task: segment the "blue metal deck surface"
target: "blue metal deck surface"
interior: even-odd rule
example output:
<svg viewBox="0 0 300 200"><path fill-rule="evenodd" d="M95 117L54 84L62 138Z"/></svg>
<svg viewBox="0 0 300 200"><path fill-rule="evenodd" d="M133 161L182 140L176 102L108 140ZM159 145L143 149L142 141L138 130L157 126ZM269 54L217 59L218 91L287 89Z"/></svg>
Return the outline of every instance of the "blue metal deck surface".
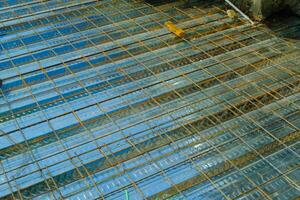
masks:
<svg viewBox="0 0 300 200"><path fill-rule="evenodd" d="M299 140L300 118L299 108L300 104L299 49L291 42L277 36L262 24L252 26L242 19L232 19L227 16L223 4L205 3L189 6L182 2L173 2L151 5L143 1L123 0L50 0L0 0L0 77L3 81L0 100L0 199L127 199L244 199L300 199L300 144ZM167 30L163 24L170 20L186 31L186 38L178 38ZM295 31L292 27L285 32Z"/></svg>

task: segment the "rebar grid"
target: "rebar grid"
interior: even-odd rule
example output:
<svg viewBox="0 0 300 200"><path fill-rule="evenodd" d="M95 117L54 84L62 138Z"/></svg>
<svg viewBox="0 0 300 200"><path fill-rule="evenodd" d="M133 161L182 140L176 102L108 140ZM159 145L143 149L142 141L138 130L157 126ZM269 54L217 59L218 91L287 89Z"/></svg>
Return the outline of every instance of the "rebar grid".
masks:
<svg viewBox="0 0 300 200"><path fill-rule="evenodd" d="M4 103L10 109L2 114L1 123L13 121L17 128L9 130L1 137L10 140L11 145L1 150L1 164L11 195L4 198L21 199L39 197L45 199L79 198L89 194L93 198L121 198L125 189L130 196L141 198L168 198L176 195L188 199L185 192L208 181L222 198L229 199L242 197L256 190L265 198L272 199L273 195L267 192L264 186L282 177L294 188L299 190L299 184L287 175L298 168L298 164L283 172L267 158L284 150L291 152L294 159L299 160L299 153L293 148L299 137L298 107L299 76L289 64L297 62L298 56L285 62L277 62L280 58L297 52L292 45L278 38L261 27L251 27L244 22L228 19L222 8L208 4L205 10L203 5L188 9L181 2L155 7L142 1L102 1L83 8L91 9L81 14L78 10L80 19L90 24L94 33L87 36L71 19L65 18L61 29L46 18L52 30L56 31L64 43L39 42L45 45L44 49L50 50L59 63L45 67L45 63L33 56L33 62L37 63L38 68L24 72L16 70L18 74L4 80L8 81L20 78L22 85L2 92ZM46 78L39 83L47 81L53 85L48 91L54 91L58 98L42 105L39 100L41 96L34 87L38 83L28 84L26 78L30 76L41 72ZM258 185L243 169L261 161L265 162L276 171L277 175ZM236 194L225 191L219 185L220 178L228 176L232 173L240 173L249 184L249 188ZM169 20L177 24L186 24L187 38L179 39L168 33L163 24ZM175 181L169 172L179 166L191 166L199 175ZM165 181L169 188L149 194L142 184L153 179L158 175ZM16 111L11 105L15 106L27 96L8 96L24 87L36 105ZM48 126L51 132L28 140L23 130L40 125ZM257 132L268 140L267 144L255 148L244 139ZM83 89L78 93L67 95L67 85L63 85L55 79L68 77L72 77L74 86ZM57 130L53 124L53 120L72 115L76 123ZM200 161L203 156L210 155L222 158L222 162L212 164L212 168L204 169ZM244 154L232 157L221 150L234 143L245 149ZM20 40L25 49L23 55L6 50L4 59L15 61L12 55L20 56L35 53L31 46ZM62 45L69 46L76 57L70 60L58 54L54 47ZM11 160L28 152L30 156L17 166L10 169L5 167L4 161ZM153 165L157 172L139 178L130 172ZM25 187L17 180L25 179L31 174L39 173L40 181ZM127 184L117 183L119 187L106 191L105 183L119 176L126 180ZM44 150L53 143L62 148L50 154L41 156L37 151ZM76 71L68 64L75 61L86 62L91 67ZM107 31L93 19L96 15L104 18L113 29ZM66 72L65 76L50 76L49 70L60 65ZM97 115L84 121L81 111L92 107ZM62 35L61 30L67 29L69 24L79 35L75 40L68 34ZM85 48L95 48L95 53L91 54L78 46L76 41L87 41L90 45ZM234 138L215 145L213 139L229 133ZM33 120L38 111L40 119L24 126L23 118L30 115ZM64 171L55 173L55 167L69 161L71 165ZM115 173L109 177L101 179L96 175L111 169ZM279 137L273 134L288 126L291 132ZM125 165L139 158L145 161L130 168ZM85 78L80 73L87 70L94 72L92 78ZM93 56L102 55L104 61L94 64ZM32 164L36 164L37 168L22 174L23 170ZM62 105L65 110L57 114L49 112ZM195 150L197 145L207 143L208 147L200 151ZM173 155L178 155L179 163L166 160ZM43 38L43 33L32 28L33 35ZM99 44L96 39L98 33L106 38ZM50 16L58 15L50 6L47 10ZM23 141L13 135L16 131L20 131ZM68 156L55 162L55 156L64 155ZM12 61L13 69L20 69L25 65L17 66ZM88 80L95 81L95 86L89 87ZM277 123L281 125L275 130L269 129ZM153 155L156 150L162 153L158 158ZM214 135L206 136L208 130L215 131ZM88 104L77 108L75 102ZM73 12L69 7L64 7L64 12ZM47 160L53 159L52 163L40 165ZM79 148L85 145L93 146L84 150ZM81 188L72 189L77 181ZM164 148L170 148L170 153L163 153ZM184 144L188 138L194 139L190 143ZM161 49L166 50L166 54L160 54ZM16 38L23 38L17 31ZM227 127L226 122L236 123ZM89 159L88 154L98 156ZM112 57L113 53L119 54L119 57ZM38 2L44 6L49 6L44 2ZM71 139L79 143L72 144ZM17 176L8 176L15 172ZM169 124L162 122L167 119ZM99 91L103 98L99 98ZM71 191L67 192L68 185Z"/></svg>

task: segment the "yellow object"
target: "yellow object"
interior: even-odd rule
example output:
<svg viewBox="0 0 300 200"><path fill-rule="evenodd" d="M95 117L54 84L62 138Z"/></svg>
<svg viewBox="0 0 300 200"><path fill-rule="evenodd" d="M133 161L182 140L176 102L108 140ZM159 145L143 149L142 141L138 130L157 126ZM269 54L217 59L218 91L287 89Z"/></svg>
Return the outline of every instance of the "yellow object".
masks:
<svg viewBox="0 0 300 200"><path fill-rule="evenodd" d="M181 29L176 26L176 25L169 21L165 23L165 25L169 30L171 32L180 37L183 37L185 34L185 32Z"/></svg>
<svg viewBox="0 0 300 200"><path fill-rule="evenodd" d="M231 18L236 18L237 17L237 13L233 10L227 10L227 15Z"/></svg>

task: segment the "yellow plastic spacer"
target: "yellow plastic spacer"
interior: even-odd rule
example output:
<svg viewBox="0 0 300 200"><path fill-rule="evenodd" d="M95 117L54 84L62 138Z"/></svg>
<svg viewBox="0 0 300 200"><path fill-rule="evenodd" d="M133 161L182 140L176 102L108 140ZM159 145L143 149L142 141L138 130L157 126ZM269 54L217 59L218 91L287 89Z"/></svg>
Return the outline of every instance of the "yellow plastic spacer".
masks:
<svg viewBox="0 0 300 200"><path fill-rule="evenodd" d="M181 29L176 26L176 25L169 21L165 23L165 25L169 30L169 31L173 33L179 37L183 37L185 34L185 32Z"/></svg>

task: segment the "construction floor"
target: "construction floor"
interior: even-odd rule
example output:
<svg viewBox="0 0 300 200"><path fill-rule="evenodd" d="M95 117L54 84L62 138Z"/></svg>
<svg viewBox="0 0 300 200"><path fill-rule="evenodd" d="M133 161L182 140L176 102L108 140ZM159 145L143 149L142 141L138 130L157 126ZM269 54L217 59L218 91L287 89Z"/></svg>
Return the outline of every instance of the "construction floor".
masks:
<svg viewBox="0 0 300 200"><path fill-rule="evenodd" d="M3 81L0 97L0 199L74 199L79 200L106 199L119 200L160 199L177 199L214 200L224 199L255 200L266 199L295 200L300 198L300 51L299 38L290 36L300 35L300 20L273 26L261 24L252 25L241 17L234 19L227 16L225 4L212 1L203 1L190 5L181 1L150 4L140 0L7 0L0 3L0 77ZM185 31L185 38L179 38L164 26L169 20Z"/></svg>

